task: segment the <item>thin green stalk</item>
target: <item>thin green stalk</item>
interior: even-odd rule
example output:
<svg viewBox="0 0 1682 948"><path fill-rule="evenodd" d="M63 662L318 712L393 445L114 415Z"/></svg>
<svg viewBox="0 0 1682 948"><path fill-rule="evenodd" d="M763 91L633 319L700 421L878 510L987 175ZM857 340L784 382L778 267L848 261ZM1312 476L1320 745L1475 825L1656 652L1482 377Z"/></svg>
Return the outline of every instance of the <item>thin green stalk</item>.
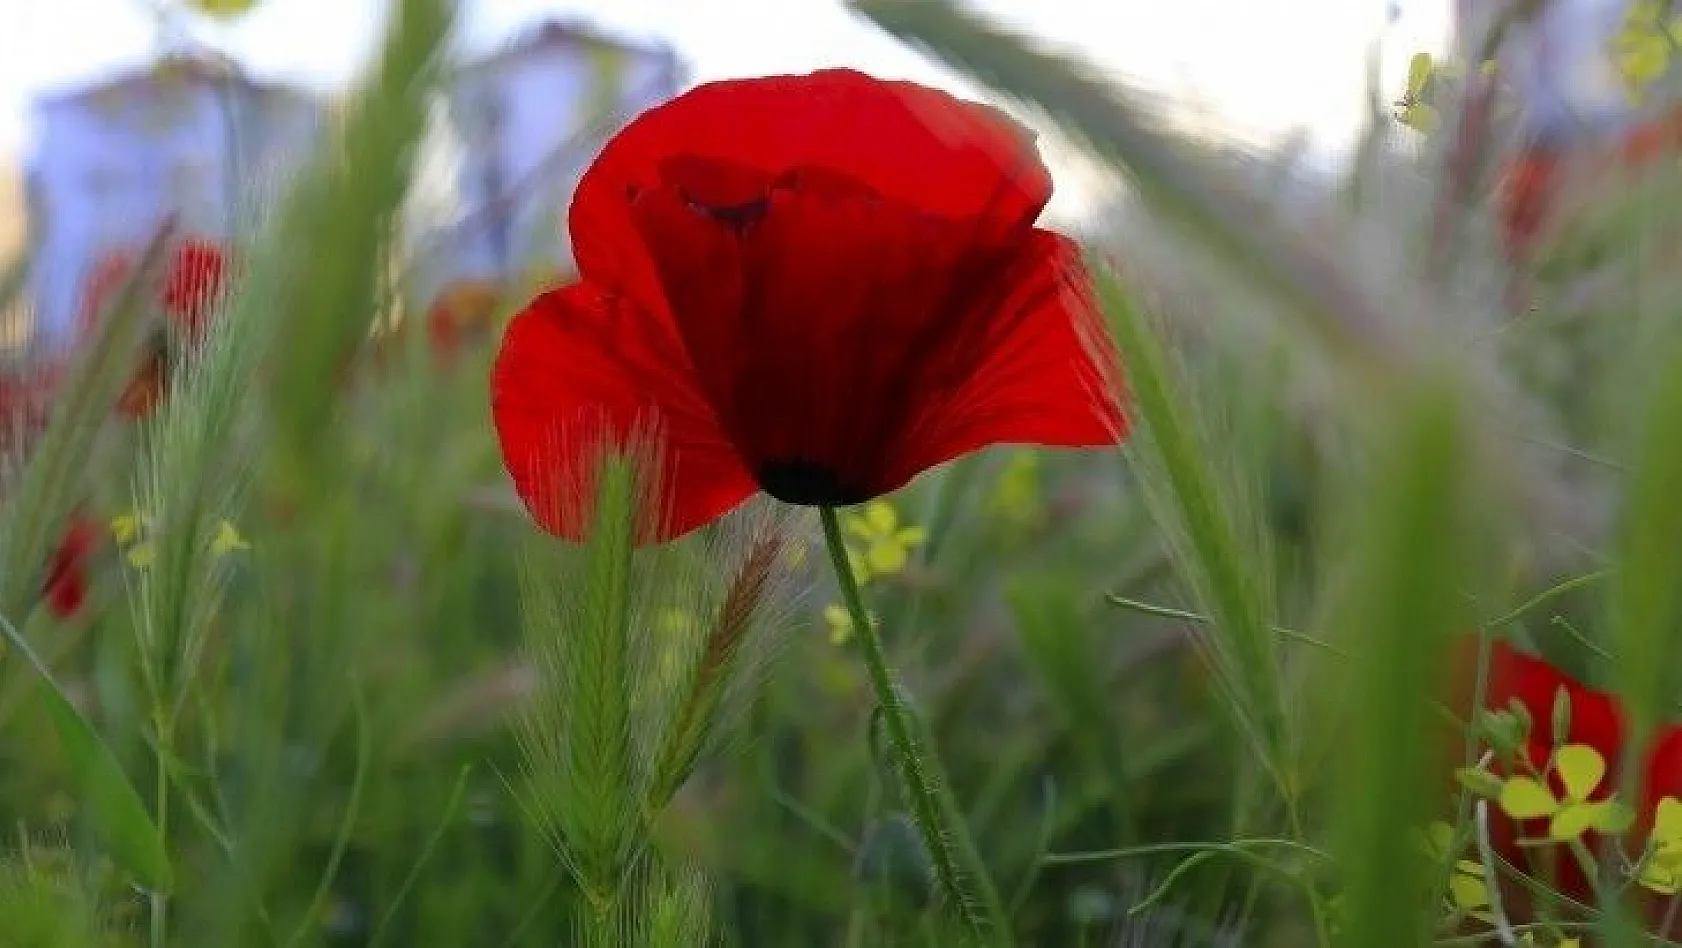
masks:
<svg viewBox="0 0 1682 948"><path fill-rule="evenodd" d="M370 732L361 690L357 687L352 694L357 726L357 747L354 771L348 801L326 865L304 918L286 944L286 948L292 948L301 942L309 931L313 920L320 917L331 894L332 887L350 842L350 837L360 813L372 752Z"/></svg>
<svg viewBox="0 0 1682 948"><path fill-rule="evenodd" d="M403 880L368 941L370 947L381 943L397 915L399 909L415 885L420 875L455 816L469 777L472 771L471 766L464 766L460 771L439 821L423 845L416 860ZM547 899L559 882L560 876L556 875L545 893L533 907L534 914Z"/></svg>
<svg viewBox="0 0 1682 948"><path fill-rule="evenodd" d="M962 819L937 785L934 758L917 745L917 727L894 682L879 634L870 619L850 565L835 509L823 506L820 511L827 549L835 571L842 598L854 625L881 714L884 728L912 814L931 859L940 886L975 940L989 940L996 944L1011 944L1009 921L999 895L976 855L974 844ZM981 893L979 907L970 897L964 877ZM969 865L959 866L959 853Z"/></svg>
<svg viewBox="0 0 1682 948"><path fill-rule="evenodd" d="M157 730L155 748L156 765L155 804L155 822L158 837L167 847L169 792L168 768L172 753L172 727L160 712L153 716ZM164 948L167 944L167 894L154 888L149 890L149 948Z"/></svg>

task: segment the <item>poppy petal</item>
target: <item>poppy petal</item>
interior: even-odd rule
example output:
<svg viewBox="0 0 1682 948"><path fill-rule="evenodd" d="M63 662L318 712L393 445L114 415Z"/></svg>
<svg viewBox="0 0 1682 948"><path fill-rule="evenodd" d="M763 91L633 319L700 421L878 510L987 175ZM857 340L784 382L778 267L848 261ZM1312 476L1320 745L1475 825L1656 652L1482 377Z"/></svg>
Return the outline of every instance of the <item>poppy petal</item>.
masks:
<svg viewBox="0 0 1682 948"><path fill-rule="evenodd" d="M50 558L43 584L43 591L49 611L59 620L69 620L81 610L88 592L87 563L97 539L97 529L89 522L78 517L72 521L59 545Z"/></svg>
<svg viewBox="0 0 1682 948"><path fill-rule="evenodd" d="M1077 244L1051 232L1035 231L1010 264L1004 292L974 316L974 333L964 343L980 356L959 380L914 403L919 415L901 434L889 479L903 482L932 466L990 445L1017 444L1078 448L1118 444L1129 428L1120 408L1120 381L1115 352L1087 282Z"/></svg>
<svg viewBox="0 0 1682 948"><path fill-rule="evenodd" d="M214 244L198 240L187 240L174 253L161 292L161 301L165 309L189 339L198 339L222 289L226 264L222 250Z"/></svg>
<svg viewBox="0 0 1682 948"><path fill-rule="evenodd" d="M504 338L492 375L492 409L505 463L532 516L549 532L579 540L584 525L574 514L582 511L604 439L621 448L630 446L640 426L656 420L661 430L661 520L647 527L647 539L663 540L682 535L739 505L756 487L720 432L712 412L693 387L681 344L663 323L622 298L581 284L542 294L513 320Z"/></svg>
<svg viewBox="0 0 1682 948"><path fill-rule="evenodd" d="M677 187L665 186L642 194L633 210L702 388L739 453L768 493L791 503L849 506L898 488L924 469L985 445L1010 442L1073 447L1115 444L1126 429L1114 395L1114 359L1090 296L1084 288L1076 245L1048 232L1030 231L1006 243L977 242L972 223L933 217L875 195L860 183L825 169L796 169L778 178L755 212L707 206Z"/></svg>
<svg viewBox="0 0 1682 948"><path fill-rule="evenodd" d="M1662 729L1654 740L1645 773L1646 787L1645 806L1655 808L1666 796L1682 800L1682 727L1671 725ZM1682 843L1682 806L1674 806L1667 809L1676 830L1676 838Z"/></svg>
<svg viewBox="0 0 1682 948"><path fill-rule="evenodd" d="M673 157L688 156L722 160L772 176L797 167L827 168L855 178L880 195L938 216L987 222L990 231L1026 228L1036 219L1051 195L1051 180L1028 131L995 109L957 99L944 92L907 82L883 81L852 70L832 69L799 76L780 76L708 82L642 114L613 138L581 179L570 214L569 227L580 272L590 279L632 292L653 287L647 260L638 253L625 205L642 191L662 184L662 164Z"/></svg>
<svg viewBox="0 0 1682 948"><path fill-rule="evenodd" d="M1540 659L1520 652L1504 641L1492 642L1485 706L1494 709L1504 709L1510 701L1517 700L1527 709L1532 720L1531 742L1546 747L1561 744L1582 744L1597 750L1614 770L1620 758L1625 726L1615 698L1608 693L1589 688ZM1571 702L1568 734L1553 735L1552 711L1557 693L1563 689Z"/></svg>

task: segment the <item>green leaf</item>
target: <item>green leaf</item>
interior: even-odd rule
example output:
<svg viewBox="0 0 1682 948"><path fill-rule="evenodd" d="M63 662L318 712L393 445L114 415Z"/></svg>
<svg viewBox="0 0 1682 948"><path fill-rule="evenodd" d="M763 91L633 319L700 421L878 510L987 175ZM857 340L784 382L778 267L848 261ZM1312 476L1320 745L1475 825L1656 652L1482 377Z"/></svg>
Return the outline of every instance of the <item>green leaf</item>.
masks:
<svg viewBox="0 0 1682 948"><path fill-rule="evenodd" d="M73 771L81 796L114 861L131 873L144 887L157 892L169 892L173 885L173 872L163 840L140 798L108 747L85 719L51 681L42 680L42 698Z"/></svg>
<svg viewBox="0 0 1682 948"><path fill-rule="evenodd" d="M38 676L42 700L59 738L79 793L113 861L131 873L140 884L156 892L169 892L173 885L173 872L162 836L117 760L86 719L70 701L26 641L11 623L0 619L0 628L14 650L28 661Z"/></svg>
<svg viewBox="0 0 1682 948"><path fill-rule="evenodd" d="M1463 788L1472 793L1488 799L1497 799L1501 796L1503 785L1501 779L1479 768L1468 767L1459 769L1456 773L1457 780Z"/></svg>

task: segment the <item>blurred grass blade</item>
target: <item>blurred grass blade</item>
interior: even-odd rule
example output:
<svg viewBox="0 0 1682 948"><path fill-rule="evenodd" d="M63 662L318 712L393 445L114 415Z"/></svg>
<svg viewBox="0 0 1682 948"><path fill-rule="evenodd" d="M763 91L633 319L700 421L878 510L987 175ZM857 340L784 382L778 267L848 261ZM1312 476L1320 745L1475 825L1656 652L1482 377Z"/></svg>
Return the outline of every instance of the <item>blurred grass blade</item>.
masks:
<svg viewBox="0 0 1682 948"><path fill-rule="evenodd" d="M137 792L107 746L66 696L49 671L11 622L0 618L0 629L12 648L29 662L38 677L39 693L72 770L78 792L114 861L128 871L141 885L156 892L169 892L173 885L173 872L163 839Z"/></svg>
<svg viewBox="0 0 1682 948"><path fill-rule="evenodd" d="M1524 454L1493 418L1529 419L1529 402L1488 362L1486 349L1461 332L1467 322L1442 316L1462 305L1413 275L1399 255L1351 257L1346 241L1359 236L1347 222L1327 234L1314 233L1275 211L1261 190L1172 134L1152 115L1145 95L1099 78L1096 72L1072 59L1035 48L1030 42L945 0L850 0L850 5L883 28L1004 94L1040 110L1131 182L1149 206L1244 279L1245 288L1278 305L1309 331L1300 338L1334 357L1328 367L1359 384L1347 390L1362 406L1381 405L1391 382L1438 363L1444 352L1468 361L1459 381L1465 394L1489 413L1469 417L1483 429L1474 444L1513 481L1513 493L1535 516L1574 539L1589 537L1599 528L1592 516L1546 473L1517 462Z"/></svg>
<svg viewBox="0 0 1682 948"><path fill-rule="evenodd" d="M1347 689L1328 687L1320 692L1328 704L1320 720L1332 722L1345 759L1334 799L1340 834L1340 866L1347 876L1344 944L1373 948L1413 948L1428 941L1430 915L1420 894L1430 891L1430 867L1424 858L1411 858L1414 834L1425 824L1442 793L1444 768L1435 765L1451 758L1433 745L1432 703L1450 635L1463 620L1468 511L1462 486L1468 456L1464 423L1453 387L1422 384L1402 407L1349 514L1360 524L1349 560L1355 569L1338 612L1339 627L1359 631L1361 645L1352 659L1354 676ZM1353 698L1346 718L1341 701L1345 694Z"/></svg>
<svg viewBox="0 0 1682 948"><path fill-rule="evenodd" d="M134 271L104 315L90 344L75 358L68 376L59 381L54 392L51 420L34 447L17 488L7 500L0 529L0 611L7 615L22 615L35 598L40 566L51 544L57 540L80 497L81 478L96 439L118 398L133 376L149 309L143 302L151 292L171 229L167 224L153 236Z"/></svg>
<svg viewBox="0 0 1682 948"><path fill-rule="evenodd" d="M0 265L0 314L6 314L22 296L29 284L34 261L33 256L36 249L31 245L24 248L13 258Z"/></svg>
<svg viewBox="0 0 1682 948"><path fill-rule="evenodd" d="M1139 838L1129 803L1131 796L1128 774L1115 731L1110 683L1104 678L1103 652L1094 636L1094 624L1081 612L1082 592L1062 577L1048 577L1031 581L1019 581L1006 590L1006 602L1014 620L1017 638L1041 681L1043 695L1063 721L1091 773L1106 778L1117 845L1129 845Z"/></svg>
<svg viewBox="0 0 1682 948"><path fill-rule="evenodd" d="M1251 741L1283 801L1294 807L1295 785L1284 775L1293 751L1273 620L1266 552L1243 525L1245 513L1232 505L1232 493L1221 491L1221 476L1215 467L1220 453L1201 450L1197 429L1188 414L1186 393L1146 315L1128 299L1107 270L1097 267L1099 294L1117 332L1117 341L1129 370L1129 390L1135 429L1126 452L1140 471L1147 502L1166 535L1183 579L1214 624L1207 648L1235 724Z"/></svg>
<svg viewBox="0 0 1682 948"><path fill-rule="evenodd" d="M281 306L288 314L288 343L278 351L273 384L281 438L300 464L312 456L323 424L341 400L343 374L377 322L378 309L390 303L397 216L407 193L428 114L428 97L440 65L440 54L452 26L455 4L446 0L408 0L390 5L392 21L376 74L343 129L341 148L357 158L313 179L294 200L297 244L284 252L308 256L308 277L282 286Z"/></svg>
<svg viewBox="0 0 1682 948"><path fill-rule="evenodd" d="M1618 568L1608 580L1610 646L1616 657L1612 668L1632 722L1631 740L1639 746L1671 715L1672 701L1682 680L1682 551L1682 500L1675 487L1682 482L1682 322L1672 300L1652 302L1665 310L1650 314L1655 324L1644 334L1638 334L1629 361L1636 368L1629 414L1634 427L1631 466L1614 535ZM1641 754L1629 754L1623 780L1640 781Z"/></svg>
<svg viewBox="0 0 1682 948"><path fill-rule="evenodd" d="M891 33L922 48L1003 93L1034 105L1087 143L1098 155L1124 172L1143 195L1153 205L1257 285L1308 316L1327 344L1377 370L1411 350L1405 338L1352 271L1281 226L1260 196L1207 168L1196 156L1159 129L1145 108L1124 92L1086 72L1074 61L1034 48L1025 39L960 9L948 0L851 0L851 6Z"/></svg>

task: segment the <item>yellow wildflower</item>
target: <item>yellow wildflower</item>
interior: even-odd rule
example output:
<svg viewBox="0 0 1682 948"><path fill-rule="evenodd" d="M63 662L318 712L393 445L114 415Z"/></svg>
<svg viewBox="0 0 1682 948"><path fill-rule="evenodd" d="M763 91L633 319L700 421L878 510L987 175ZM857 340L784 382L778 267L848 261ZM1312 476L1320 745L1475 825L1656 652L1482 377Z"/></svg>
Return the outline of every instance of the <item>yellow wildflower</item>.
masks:
<svg viewBox="0 0 1682 948"><path fill-rule="evenodd" d="M1541 781L1527 776L1516 776L1505 780L1499 800L1502 810L1510 817L1521 820L1549 818L1548 836L1557 841L1573 840L1590 830L1617 834L1628 828L1631 816L1627 809L1610 797L1600 800L1590 800L1606 776L1606 762L1599 752L1586 745L1572 744L1558 748L1549 767L1558 775L1565 791L1563 798L1556 797L1551 788Z"/></svg>
<svg viewBox="0 0 1682 948"><path fill-rule="evenodd" d="M232 523L226 520L221 520L218 524L215 534L211 542L211 549L213 556L220 557L234 552L249 550L250 544L239 533Z"/></svg>
<svg viewBox="0 0 1682 948"><path fill-rule="evenodd" d="M668 636L683 635L694 631L697 627L695 616L688 610L679 607L667 606L659 610L655 618L654 627L660 634Z"/></svg>
<svg viewBox="0 0 1682 948"><path fill-rule="evenodd" d="M1483 865L1475 860L1455 858L1452 872L1448 882L1450 903L1455 912L1485 921L1491 921L1489 894ZM1453 851L1455 832L1447 823L1437 821L1428 826L1422 841L1425 852L1434 862L1442 863L1459 855Z"/></svg>
<svg viewBox="0 0 1682 948"><path fill-rule="evenodd" d="M892 575L901 571L908 564L911 551L927 542L927 530L916 526L901 526L897 512L891 503L880 499L867 504L861 513L849 513L845 520L845 529L861 546L849 545L849 557L856 571L861 563L867 576Z"/></svg>
<svg viewBox="0 0 1682 948"><path fill-rule="evenodd" d="M1666 895L1675 895L1682 891L1682 803L1673 797L1667 796L1660 800L1655 811L1653 827L1650 836L1648 852L1641 868L1639 883L1654 892Z"/></svg>
<svg viewBox="0 0 1682 948"><path fill-rule="evenodd" d="M831 603L824 608L823 614L830 631L830 640L833 645L840 646L846 644L850 639L854 631L852 619L846 609L839 604Z"/></svg>

